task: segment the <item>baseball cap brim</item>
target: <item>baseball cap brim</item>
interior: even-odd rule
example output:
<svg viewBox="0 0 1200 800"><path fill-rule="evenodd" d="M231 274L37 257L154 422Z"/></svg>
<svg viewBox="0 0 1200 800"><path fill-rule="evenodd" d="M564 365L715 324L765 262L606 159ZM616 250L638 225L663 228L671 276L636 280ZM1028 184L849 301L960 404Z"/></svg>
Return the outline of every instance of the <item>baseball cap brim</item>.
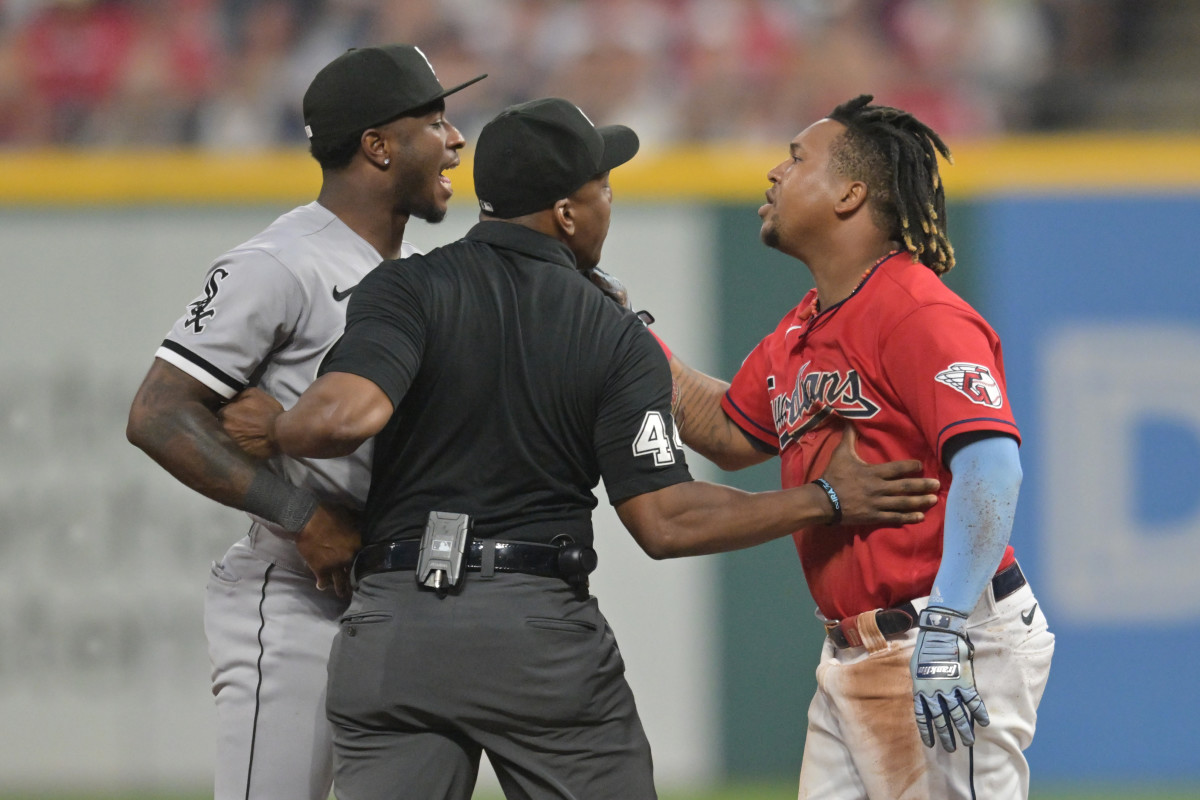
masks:
<svg viewBox="0 0 1200 800"><path fill-rule="evenodd" d="M455 93L476 83L489 76L485 73L469 80L452 88L446 90L436 97L432 98L430 102L433 100L441 99Z"/></svg>
<svg viewBox="0 0 1200 800"><path fill-rule="evenodd" d="M638 152L640 145L639 139L633 130L623 125L598 126L597 131L601 136L604 142L604 152L600 160L599 172L606 172L631 160Z"/></svg>
<svg viewBox="0 0 1200 800"><path fill-rule="evenodd" d="M382 125L392 121L411 112L435 102L466 88L489 76L485 73L467 81L457 86L447 89L424 100L418 104L394 113L384 120L383 120L366 127L372 127L378 125Z"/></svg>

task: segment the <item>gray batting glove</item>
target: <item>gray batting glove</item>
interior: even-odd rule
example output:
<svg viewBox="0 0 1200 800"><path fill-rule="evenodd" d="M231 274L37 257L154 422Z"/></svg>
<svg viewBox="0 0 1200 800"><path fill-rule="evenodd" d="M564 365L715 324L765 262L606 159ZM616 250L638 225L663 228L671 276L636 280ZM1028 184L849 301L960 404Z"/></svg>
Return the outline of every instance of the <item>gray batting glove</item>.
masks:
<svg viewBox="0 0 1200 800"><path fill-rule="evenodd" d="M972 746L975 741L973 722L986 727L990 722L985 706L976 689L972 662L974 649L965 630L966 616L947 608L931 607L921 612L919 619L920 629L911 663L914 686L914 702L916 721L923 743L928 747L934 747L935 735L947 753L956 751L955 730L964 745Z"/></svg>

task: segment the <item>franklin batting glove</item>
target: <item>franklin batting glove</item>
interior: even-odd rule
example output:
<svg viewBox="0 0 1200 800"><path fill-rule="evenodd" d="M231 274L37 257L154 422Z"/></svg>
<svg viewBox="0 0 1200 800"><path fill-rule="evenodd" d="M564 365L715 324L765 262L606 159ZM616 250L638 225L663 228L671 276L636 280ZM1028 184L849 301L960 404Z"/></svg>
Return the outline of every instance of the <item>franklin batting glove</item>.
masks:
<svg viewBox="0 0 1200 800"><path fill-rule="evenodd" d="M935 735L947 753L956 751L955 730L964 745L972 746L975 740L973 722L987 727L989 719L985 706L976 689L972 666L973 648L965 629L966 616L947 608L931 607L921 612L919 619L920 629L911 663L914 686L914 702L916 721L922 740L927 747L934 747Z"/></svg>

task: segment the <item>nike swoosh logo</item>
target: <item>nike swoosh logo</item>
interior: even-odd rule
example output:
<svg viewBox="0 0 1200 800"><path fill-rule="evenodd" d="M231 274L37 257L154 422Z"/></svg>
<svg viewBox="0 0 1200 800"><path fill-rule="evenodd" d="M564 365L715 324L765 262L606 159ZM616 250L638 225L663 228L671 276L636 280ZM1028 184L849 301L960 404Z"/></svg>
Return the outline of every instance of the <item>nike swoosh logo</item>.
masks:
<svg viewBox="0 0 1200 800"><path fill-rule="evenodd" d="M1021 618L1024 623L1028 626L1032 625L1033 618L1037 607L1037 603L1035 603L1034 606L1029 609L1029 611L1021 614Z"/></svg>
<svg viewBox="0 0 1200 800"><path fill-rule="evenodd" d="M340 302L345 299L356 289L357 285L352 286L343 291L339 291L336 285L332 289L332 297L336 302Z"/></svg>

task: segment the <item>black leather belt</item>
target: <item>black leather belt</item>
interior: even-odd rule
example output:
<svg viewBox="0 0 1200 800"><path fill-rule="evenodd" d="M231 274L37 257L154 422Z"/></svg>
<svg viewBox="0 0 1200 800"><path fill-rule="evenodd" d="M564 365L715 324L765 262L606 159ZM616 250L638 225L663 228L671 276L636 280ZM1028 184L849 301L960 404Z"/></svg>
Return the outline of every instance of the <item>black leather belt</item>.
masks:
<svg viewBox="0 0 1200 800"><path fill-rule="evenodd" d="M999 601L1009 596L1025 585L1027 581L1018 563L1014 561L1012 565L997 573L991 581L994 599Z"/></svg>
<svg viewBox="0 0 1200 800"><path fill-rule="evenodd" d="M464 553L463 566L469 570L480 571L486 577L495 572L522 573L550 577L559 577L569 581L581 572L584 577L596 567L595 551L588 547L583 548L523 542L514 542L486 539L471 539ZM372 573L417 569L421 540L409 539L370 544L363 547L355 558L352 573L354 583Z"/></svg>
<svg viewBox="0 0 1200 800"><path fill-rule="evenodd" d="M899 606L875 611L875 621L881 634L886 637L895 636L906 632L914 627L917 623L919 615L910 601ZM858 629L858 617L852 617L839 621L826 622L826 633L836 647L843 648L862 645L862 637ZM1026 579L1018 564L1014 563L993 576L991 583L994 599L998 601L1008 597L1027 583Z"/></svg>

